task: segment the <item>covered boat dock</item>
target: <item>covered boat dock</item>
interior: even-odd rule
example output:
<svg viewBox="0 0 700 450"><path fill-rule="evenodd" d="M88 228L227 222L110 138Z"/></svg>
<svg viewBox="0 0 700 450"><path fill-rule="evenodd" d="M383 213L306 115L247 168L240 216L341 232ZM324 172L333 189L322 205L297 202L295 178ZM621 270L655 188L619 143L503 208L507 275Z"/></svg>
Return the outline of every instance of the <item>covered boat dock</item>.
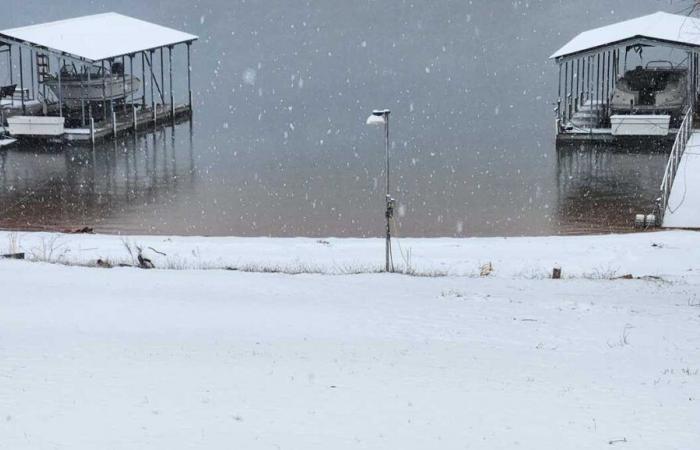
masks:
<svg viewBox="0 0 700 450"><path fill-rule="evenodd" d="M634 138L638 141L665 141L671 146L687 108L694 110L697 102L700 73L700 19L659 12L653 14L583 32L575 37L550 57L556 61L559 71L558 92L556 104L556 129L558 141L614 142ZM661 96L657 91L661 80L671 86L664 77L674 77L679 81L674 86L680 95L672 101L664 98L667 104L662 104ZM637 77L650 85L637 88L641 92L629 92L628 78ZM650 53L654 56L645 60L645 56Z"/></svg>
<svg viewBox="0 0 700 450"><path fill-rule="evenodd" d="M636 216L635 223L639 227L700 228L700 191L698 187L700 164L697 148L700 144L700 130L695 128L700 79L700 18L658 12L653 14L581 33L552 55L559 67L558 97L556 104L556 129L558 142L619 142L631 137L651 149L653 140L667 140L670 153L660 186L655 209ZM629 58L639 58L642 62L645 51L652 52L661 48L666 51L664 60L652 60L647 65L628 70ZM638 86L632 86L631 80L643 80Z"/></svg>
<svg viewBox="0 0 700 450"><path fill-rule="evenodd" d="M13 138L65 142L74 141L91 142L123 132L169 122L192 113L191 47L197 36L112 12L5 30L0 31L0 59L6 58L5 81L0 81L0 123ZM187 80L179 79L175 75L185 72Z"/></svg>

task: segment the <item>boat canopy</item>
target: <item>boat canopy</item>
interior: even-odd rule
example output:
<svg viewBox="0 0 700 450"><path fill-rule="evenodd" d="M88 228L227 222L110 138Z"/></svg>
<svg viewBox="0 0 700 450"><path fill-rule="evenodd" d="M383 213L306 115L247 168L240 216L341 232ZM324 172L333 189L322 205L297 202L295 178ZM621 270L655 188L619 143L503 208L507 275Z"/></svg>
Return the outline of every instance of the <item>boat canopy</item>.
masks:
<svg viewBox="0 0 700 450"><path fill-rule="evenodd" d="M0 31L0 41L23 44L43 48L63 56L90 62L97 62L149 50L172 46L197 40L197 36L116 13L106 13L4 30Z"/></svg>
<svg viewBox="0 0 700 450"><path fill-rule="evenodd" d="M627 44L655 44L683 48L690 50L700 48L700 19L687 16L660 12L586 31L578 35L551 56L550 58L559 60L577 57L584 53L597 52L609 47L617 47Z"/></svg>

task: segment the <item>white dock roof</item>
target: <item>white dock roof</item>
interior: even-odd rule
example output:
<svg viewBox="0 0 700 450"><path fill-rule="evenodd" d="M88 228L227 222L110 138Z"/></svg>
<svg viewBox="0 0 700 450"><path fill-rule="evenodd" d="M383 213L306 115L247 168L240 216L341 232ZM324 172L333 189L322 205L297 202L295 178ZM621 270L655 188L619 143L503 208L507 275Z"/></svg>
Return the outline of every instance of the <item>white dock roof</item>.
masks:
<svg viewBox="0 0 700 450"><path fill-rule="evenodd" d="M0 32L0 39L4 38L46 48L55 52L90 61L99 61L143 51L197 40L197 36L137 19L116 13L106 13L4 30Z"/></svg>
<svg viewBox="0 0 700 450"><path fill-rule="evenodd" d="M662 12L652 14L583 32L574 38L549 58L559 58L621 43L638 38L645 38L665 43L694 47L700 46L700 19L681 15L678 15Z"/></svg>

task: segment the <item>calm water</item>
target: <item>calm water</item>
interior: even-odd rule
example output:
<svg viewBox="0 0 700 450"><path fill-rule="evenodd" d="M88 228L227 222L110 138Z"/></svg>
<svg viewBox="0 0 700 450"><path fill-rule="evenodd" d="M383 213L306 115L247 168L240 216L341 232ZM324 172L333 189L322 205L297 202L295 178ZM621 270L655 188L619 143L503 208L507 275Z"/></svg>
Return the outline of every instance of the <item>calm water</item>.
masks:
<svg viewBox="0 0 700 450"><path fill-rule="evenodd" d="M5 0L0 29L112 10L199 34L193 53L195 112L193 122L100 145L94 154L88 149L13 150L0 153L0 227L64 229L91 226L100 231L220 235L333 236L371 236L383 233L383 144L381 131L363 125L370 110L379 107L392 108L393 193L399 204L399 236L520 235L619 230L629 227L633 214L652 206L666 159L664 154L631 149L622 152L578 146L557 152L554 145L553 103L556 93L556 66L546 58L575 34L584 29L662 9L676 13L691 3L642 0L542 1L298 1L119 1Z"/></svg>

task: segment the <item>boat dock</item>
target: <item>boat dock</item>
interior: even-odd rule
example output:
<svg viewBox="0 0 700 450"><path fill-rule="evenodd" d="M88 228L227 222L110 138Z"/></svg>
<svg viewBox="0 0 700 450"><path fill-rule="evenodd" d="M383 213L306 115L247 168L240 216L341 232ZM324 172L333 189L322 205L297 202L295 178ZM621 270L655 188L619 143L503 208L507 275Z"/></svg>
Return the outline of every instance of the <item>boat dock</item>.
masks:
<svg viewBox="0 0 700 450"><path fill-rule="evenodd" d="M696 106L700 84L700 37L697 32L700 19L661 12L586 31L576 36L551 56L557 63L559 72L557 98L555 105L557 142L623 143L633 140L643 145L645 142L670 146L676 137L685 111Z"/></svg>
<svg viewBox="0 0 700 450"><path fill-rule="evenodd" d="M128 132L178 121L192 115L191 48L197 36L116 13L106 13L0 31L0 58L7 58L7 74L0 74L0 128L9 139L16 139L19 143L43 141L49 143L92 143ZM185 73L186 81L176 76Z"/></svg>
<svg viewBox="0 0 700 450"><path fill-rule="evenodd" d="M652 151L661 148L670 152L654 210L635 215L635 225L639 227L700 228L700 129L696 129L700 83L700 18L658 12L653 14L587 31L581 33L552 55L559 67L559 82L556 106L556 123L557 143L581 142L621 144L633 140L637 148ZM631 59L639 62L632 69L628 69ZM675 57L674 61L663 59Z"/></svg>

